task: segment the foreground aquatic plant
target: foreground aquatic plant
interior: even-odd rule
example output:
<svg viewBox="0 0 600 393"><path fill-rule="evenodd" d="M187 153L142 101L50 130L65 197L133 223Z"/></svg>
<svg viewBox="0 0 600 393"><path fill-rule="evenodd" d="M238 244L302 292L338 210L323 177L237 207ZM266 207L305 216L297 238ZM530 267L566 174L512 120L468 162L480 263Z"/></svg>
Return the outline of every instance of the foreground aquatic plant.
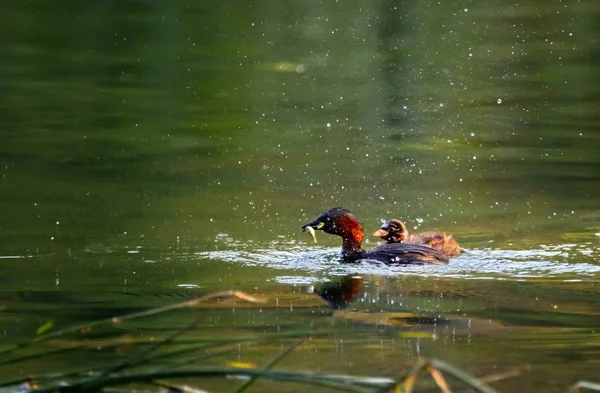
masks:
<svg viewBox="0 0 600 393"><path fill-rule="evenodd" d="M126 393L137 391L141 388L150 393L207 393L202 387L175 384L174 380L195 378L199 386L205 377L222 377L247 380L232 392L243 393L259 379L286 382L293 382L348 392L366 393L379 392L411 393L420 374L424 371L429 373L440 390L445 393L452 392L445 376L451 376L481 393L496 393L487 383L520 374L518 370L492 375L478 379L447 363L436 359L427 360L421 359L406 376L397 379L346 375L326 375L294 371L272 370L275 365L305 342L308 338L331 333L325 330L273 333L234 337L182 338L182 335L198 325L205 317L201 314L188 325L155 342L150 340L134 340L130 343L143 349L139 352L116 364L109 364L91 371L87 368L69 370L61 373L41 374L25 378L10 380L0 383L0 392L21 393L55 393L97 392ZM3 358L0 364L11 364L28 359L37 359L75 349L89 348L89 343L79 343L65 348L12 357L7 356L14 352L69 333L86 331L104 324L118 325L126 321L182 309L198 307L202 303L212 299L232 297L252 303L265 303L263 299L237 291L224 291L168 306L91 322L40 335L30 341L0 350ZM293 342L260 367L241 365L234 367L190 366L194 362L228 354L243 344L272 341L278 339L296 338ZM571 387L568 392L578 392L582 389L600 391L600 384L584 381L580 381ZM102 347L118 346L122 341L102 341ZM176 344L178 349L171 349Z"/></svg>

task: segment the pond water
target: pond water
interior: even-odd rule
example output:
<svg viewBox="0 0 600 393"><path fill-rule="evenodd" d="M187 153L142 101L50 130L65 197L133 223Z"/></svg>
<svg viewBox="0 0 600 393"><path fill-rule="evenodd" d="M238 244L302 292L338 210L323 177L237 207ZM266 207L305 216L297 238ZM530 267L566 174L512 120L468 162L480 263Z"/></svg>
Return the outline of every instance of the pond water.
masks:
<svg viewBox="0 0 600 393"><path fill-rule="evenodd" d="M1 347L33 339L40 327L52 320L52 329L170 304L217 291L235 289L268 299L267 305L216 304L206 307L202 335L237 335L313 329L328 331L301 345L277 368L391 377L405 374L419 357L440 358L478 377L515 373L492 384L497 390L562 391L579 378L599 381L600 353L600 72L600 9L594 0L526 2L328 2L119 2L46 4L42 2L7 1L0 16L3 41L0 68L0 212ZM338 260L339 238L320 233L317 245L299 227L336 205L353 210L370 234L386 219L402 218L413 232L441 229L452 234L468 252L441 266L387 266L376 263L342 264ZM0 364L3 381L32 374L120 361L130 353L121 350L84 351L53 358ZM220 366L242 361L260 366L282 348L277 344L245 347L209 361ZM149 335L181 325L192 316L182 312L134 324L126 332ZM350 283L347 308L333 309L317 295L329 286L345 288ZM232 391L232 380L210 380L207 391ZM272 391L299 387L262 382L252 389ZM105 337L119 337L124 331L107 330ZM418 321L401 316L407 313L421 316ZM366 248L378 243L367 235Z"/></svg>

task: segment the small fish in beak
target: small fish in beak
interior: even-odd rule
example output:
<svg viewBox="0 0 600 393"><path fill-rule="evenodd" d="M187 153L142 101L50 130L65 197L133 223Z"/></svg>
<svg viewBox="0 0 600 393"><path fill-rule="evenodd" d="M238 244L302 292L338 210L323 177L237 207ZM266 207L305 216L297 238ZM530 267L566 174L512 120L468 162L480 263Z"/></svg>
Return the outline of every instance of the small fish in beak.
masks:
<svg viewBox="0 0 600 393"><path fill-rule="evenodd" d="M305 229L311 236L315 243L317 242L315 231L312 226L307 226Z"/></svg>

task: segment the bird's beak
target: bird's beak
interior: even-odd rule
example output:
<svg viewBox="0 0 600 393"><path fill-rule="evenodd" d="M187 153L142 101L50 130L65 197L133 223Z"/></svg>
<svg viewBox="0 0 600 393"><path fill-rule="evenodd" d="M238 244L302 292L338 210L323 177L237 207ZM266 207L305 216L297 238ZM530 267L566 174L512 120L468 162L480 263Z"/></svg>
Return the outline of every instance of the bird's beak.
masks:
<svg viewBox="0 0 600 393"><path fill-rule="evenodd" d="M315 242L317 242L316 237L315 230L322 230L324 224L323 222L319 222L319 220L318 219L314 221L303 226L301 227L302 231L307 232L309 233L314 241Z"/></svg>
<svg viewBox="0 0 600 393"><path fill-rule="evenodd" d="M378 237L382 237L382 238L388 235L389 233L389 232L382 229L380 229L373 233L373 236Z"/></svg>

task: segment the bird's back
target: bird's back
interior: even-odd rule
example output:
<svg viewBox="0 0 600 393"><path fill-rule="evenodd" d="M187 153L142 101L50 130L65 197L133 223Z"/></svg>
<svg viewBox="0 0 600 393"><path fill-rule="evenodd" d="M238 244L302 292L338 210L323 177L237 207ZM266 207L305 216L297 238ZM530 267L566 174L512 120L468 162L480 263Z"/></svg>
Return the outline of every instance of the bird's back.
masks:
<svg viewBox="0 0 600 393"><path fill-rule="evenodd" d="M423 245L407 243L388 243L370 249L365 251L364 258L373 259L381 261L390 264L444 264L448 262L448 258L444 254L437 250Z"/></svg>
<svg viewBox="0 0 600 393"><path fill-rule="evenodd" d="M433 248L450 257L458 256L461 252L461 248L452 236L442 232L426 232L408 236L407 242L410 243L418 244Z"/></svg>

